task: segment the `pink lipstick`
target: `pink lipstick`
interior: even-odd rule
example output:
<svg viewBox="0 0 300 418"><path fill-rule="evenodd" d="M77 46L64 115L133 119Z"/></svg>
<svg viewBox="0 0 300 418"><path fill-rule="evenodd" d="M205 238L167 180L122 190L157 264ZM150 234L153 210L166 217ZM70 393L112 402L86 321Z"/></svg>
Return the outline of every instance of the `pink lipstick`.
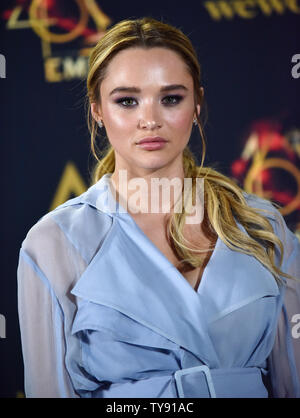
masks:
<svg viewBox="0 0 300 418"><path fill-rule="evenodd" d="M165 146L167 142L164 138L158 137L146 137L148 138L144 138L139 141L138 140L137 146L146 150L157 150L161 149Z"/></svg>

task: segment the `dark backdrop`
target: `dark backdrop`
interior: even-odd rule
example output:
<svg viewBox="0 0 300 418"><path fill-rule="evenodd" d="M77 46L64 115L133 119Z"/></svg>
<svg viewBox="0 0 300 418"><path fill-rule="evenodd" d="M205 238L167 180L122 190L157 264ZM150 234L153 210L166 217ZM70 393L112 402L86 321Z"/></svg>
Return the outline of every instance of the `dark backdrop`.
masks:
<svg viewBox="0 0 300 418"><path fill-rule="evenodd" d="M266 190L271 191L283 207L293 202L293 207L284 213L292 230L299 229L299 200L297 196L299 173L299 114L300 72L295 55L300 53L300 0L292 0L168 1L154 0L150 2L132 1L80 1L70 0L49 2L49 8L42 7L45 1L0 1L0 53L5 59L5 72L0 79L0 111L2 219L1 225L0 350L0 397L23 396L23 371L16 298L16 275L19 248L29 229L39 218L57 204L83 191L90 183L90 169L92 165L84 105L85 85L84 80L89 43L95 33L101 33L120 20L148 16L161 19L182 29L191 39L197 51L202 68L208 118L205 128L208 148L206 164L212 165L225 174L233 177L243 185L248 173L254 166L267 134L272 138L266 158L275 156L286 160L295 168L292 172L280 164L253 176ZM89 14L85 29L72 39L79 18L90 3L97 4L105 16ZM200 136L193 132L191 142L193 150L200 156ZM56 17L56 23L47 27L47 17ZM257 139L252 148L248 140L254 133ZM37 19L44 19L45 24L37 26ZM70 34L69 39L54 36Z"/></svg>

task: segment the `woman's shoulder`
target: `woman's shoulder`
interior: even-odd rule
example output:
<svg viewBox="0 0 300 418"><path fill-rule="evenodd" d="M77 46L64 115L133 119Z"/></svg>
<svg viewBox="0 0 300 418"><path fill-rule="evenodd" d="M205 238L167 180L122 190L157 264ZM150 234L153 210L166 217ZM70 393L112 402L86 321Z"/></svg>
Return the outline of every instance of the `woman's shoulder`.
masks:
<svg viewBox="0 0 300 418"><path fill-rule="evenodd" d="M261 215L268 219L272 226L276 235L283 238L287 231L291 232L288 227L281 213L280 208L277 204L265 198L259 196L252 193L248 193L244 192L244 196L246 201L246 204L250 207L254 209Z"/></svg>
<svg viewBox="0 0 300 418"><path fill-rule="evenodd" d="M299 240L295 233L290 229L281 213L280 208L276 204L269 200L250 193L244 193L246 204L252 208L259 211L257 212L262 215L268 219L272 226L275 234L279 237L283 244L285 248L286 253L290 254L296 247L299 248Z"/></svg>
<svg viewBox="0 0 300 418"><path fill-rule="evenodd" d="M88 263L112 224L112 218L107 214L102 212L86 198L86 192L80 196L70 199L53 210L42 216L29 230L22 244L22 248L30 252L40 253L45 247L50 252L52 248L56 253L58 247L73 246L80 254L87 263Z"/></svg>
<svg viewBox="0 0 300 418"><path fill-rule="evenodd" d="M246 204L252 208L260 210L265 211L267 217L274 218L279 214L279 210L276 206L276 204L266 198L261 197L253 193L245 192L244 190L243 194L246 201Z"/></svg>
<svg viewBox="0 0 300 418"><path fill-rule="evenodd" d="M81 276L101 246L111 226L111 218L106 214L101 212L94 207L83 201L79 198L73 198L41 217L30 229L21 245L19 265L23 265L28 264L38 277L47 284L48 288L52 290L61 303L66 300L65 296ZM19 271L19 281L22 281L22 267ZM37 283L35 279L33 283Z"/></svg>

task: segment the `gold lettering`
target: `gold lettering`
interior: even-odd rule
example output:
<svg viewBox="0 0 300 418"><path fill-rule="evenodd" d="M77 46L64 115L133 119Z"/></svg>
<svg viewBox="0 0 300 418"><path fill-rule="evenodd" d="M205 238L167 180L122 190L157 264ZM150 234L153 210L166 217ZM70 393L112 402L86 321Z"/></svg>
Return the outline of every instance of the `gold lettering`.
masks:
<svg viewBox="0 0 300 418"><path fill-rule="evenodd" d="M256 6L253 0L235 0L233 3L234 8L238 15L243 18L248 18L246 19L252 18L256 16L256 12L252 11L254 10L249 10L249 8L257 7Z"/></svg>
<svg viewBox="0 0 300 418"><path fill-rule="evenodd" d="M228 19L232 19L234 16L234 12L230 4L224 1L208 1L204 2L204 4L205 9L206 8L212 19L217 20L221 20L223 16L224 17Z"/></svg>
<svg viewBox="0 0 300 418"><path fill-rule="evenodd" d="M280 0L269 0L272 7L277 13L282 14L284 13L285 7Z"/></svg>
<svg viewBox="0 0 300 418"><path fill-rule="evenodd" d="M271 15L272 11L272 8L271 8L269 3L268 0L256 0L258 5L260 8L263 14L267 15L267 16Z"/></svg>
<svg viewBox="0 0 300 418"><path fill-rule="evenodd" d="M110 18L101 10L94 0L75 0L79 10L79 20L77 24L70 32L62 34L55 33L48 30L48 27L55 26L57 19L49 19L48 14L47 3L44 3L43 0L32 0L29 11L30 20L32 28L43 40L54 43L64 43L72 41L82 34L88 23L90 14L96 24L97 28L102 30L107 28L111 22Z"/></svg>
<svg viewBox="0 0 300 418"><path fill-rule="evenodd" d="M87 72L87 59L83 57L78 57L75 61L70 57L68 57L64 59L63 63L63 67L64 79L68 80L76 78L83 78L86 76Z"/></svg>
<svg viewBox="0 0 300 418"><path fill-rule="evenodd" d="M48 58L44 61L45 71L45 77L46 81L51 82L59 82L63 80L63 76L61 72L59 72L59 67L61 64L61 58Z"/></svg>
<svg viewBox="0 0 300 418"><path fill-rule="evenodd" d="M54 210L58 206L63 203L67 200L73 195L78 196L84 192L87 188L82 178L73 162L68 162L65 168L60 182L49 210Z"/></svg>
<svg viewBox="0 0 300 418"><path fill-rule="evenodd" d="M29 10L30 22L33 30L37 33L39 37L46 41L54 43L63 43L71 41L81 35L87 24L89 16L88 17L88 12L82 0L76 0L80 12L80 16L78 24L70 32L63 34L59 34L51 32L46 28L49 26L55 26L56 19L48 19L48 14L47 3L43 2L43 0L32 0ZM43 18L40 18L41 14L43 15Z"/></svg>
<svg viewBox="0 0 300 418"><path fill-rule="evenodd" d="M31 24L29 20L19 20L19 18L22 12L23 8L22 6L16 6L13 10L7 22L7 26L6 24L7 29L22 29L31 27Z"/></svg>
<svg viewBox="0 0 300 418"><path fill-rule="evenodd" d="M98 5L95 0L85 0L85 6L94 20L98 29L102 30L106 30L109 25L111 24L111 20L101 9Z"/></svg>
<svg viewBox="0 0 300 418"><path fill-rule="evenodd" d="M286 171L293 177L297 184L297 190L296 194L291 201L285 206L280 209L281 214L285 216L291 213L296 210L300 203L300 170L294 165L290 161L279 158L268 158L264 159L264 154L257 150L257 154L254 156L252 165L250 168L244 181L244 188L246 192L255 193L259 195L268 199L272 199L272 191L267 192L263 190L263 185L261 179L261 174L263 170L270 169L281 169Z"/></svg>
<svg viewBox="0 0 300 418"><path fill-rule="evenodd" d="M286 6L287 4L288 9L294 13L300 14L300 9L298 5L297 0L285 0Z"/></svg>
<svg viewBox="0 0 300 418"><path fill-rule="evenodd" d="M231 0L227 1L221 0L210 0L204 2L204 6L208 12L211 18L218 21L224 18L231 19L236 15L240 17L248 19L256 17L257 13L256 9L259 8L264 15L269 16L274 12L278 14L283 15L287 9L296 14L300 14L300 7L297 0Z"/></svg>

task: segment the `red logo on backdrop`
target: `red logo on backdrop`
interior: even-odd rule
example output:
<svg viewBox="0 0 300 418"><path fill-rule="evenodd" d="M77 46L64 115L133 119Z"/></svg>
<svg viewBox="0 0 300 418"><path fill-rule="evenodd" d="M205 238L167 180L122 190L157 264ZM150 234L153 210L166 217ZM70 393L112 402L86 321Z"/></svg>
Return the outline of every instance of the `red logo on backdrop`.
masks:
<svg viewBox="0 0 300 418"><path fill-rule="evenodd" d="M113 22L102 10L96 0L18 0L13 2L13 6L2 12L1 18L7 21L6 26L7 30L32 30L41 39L41 47L44 64L45 80L49 82L55 82L66 81L78 78L85 78L87 74L87 61L91 49L96 43L105 33L108 27Z"/></svg>
<svg viewBox="0 0 300 418"><path fill-rule="evenodd" d="M243 187L247 191L269 199L280 205L280 212L289 219L289 223L296 232L300 232L300 131L295 129L281 134L281 128L279 124L267 121L261 121L253 124L240 158L232 163L231 170L232 175Z"/></svg>

